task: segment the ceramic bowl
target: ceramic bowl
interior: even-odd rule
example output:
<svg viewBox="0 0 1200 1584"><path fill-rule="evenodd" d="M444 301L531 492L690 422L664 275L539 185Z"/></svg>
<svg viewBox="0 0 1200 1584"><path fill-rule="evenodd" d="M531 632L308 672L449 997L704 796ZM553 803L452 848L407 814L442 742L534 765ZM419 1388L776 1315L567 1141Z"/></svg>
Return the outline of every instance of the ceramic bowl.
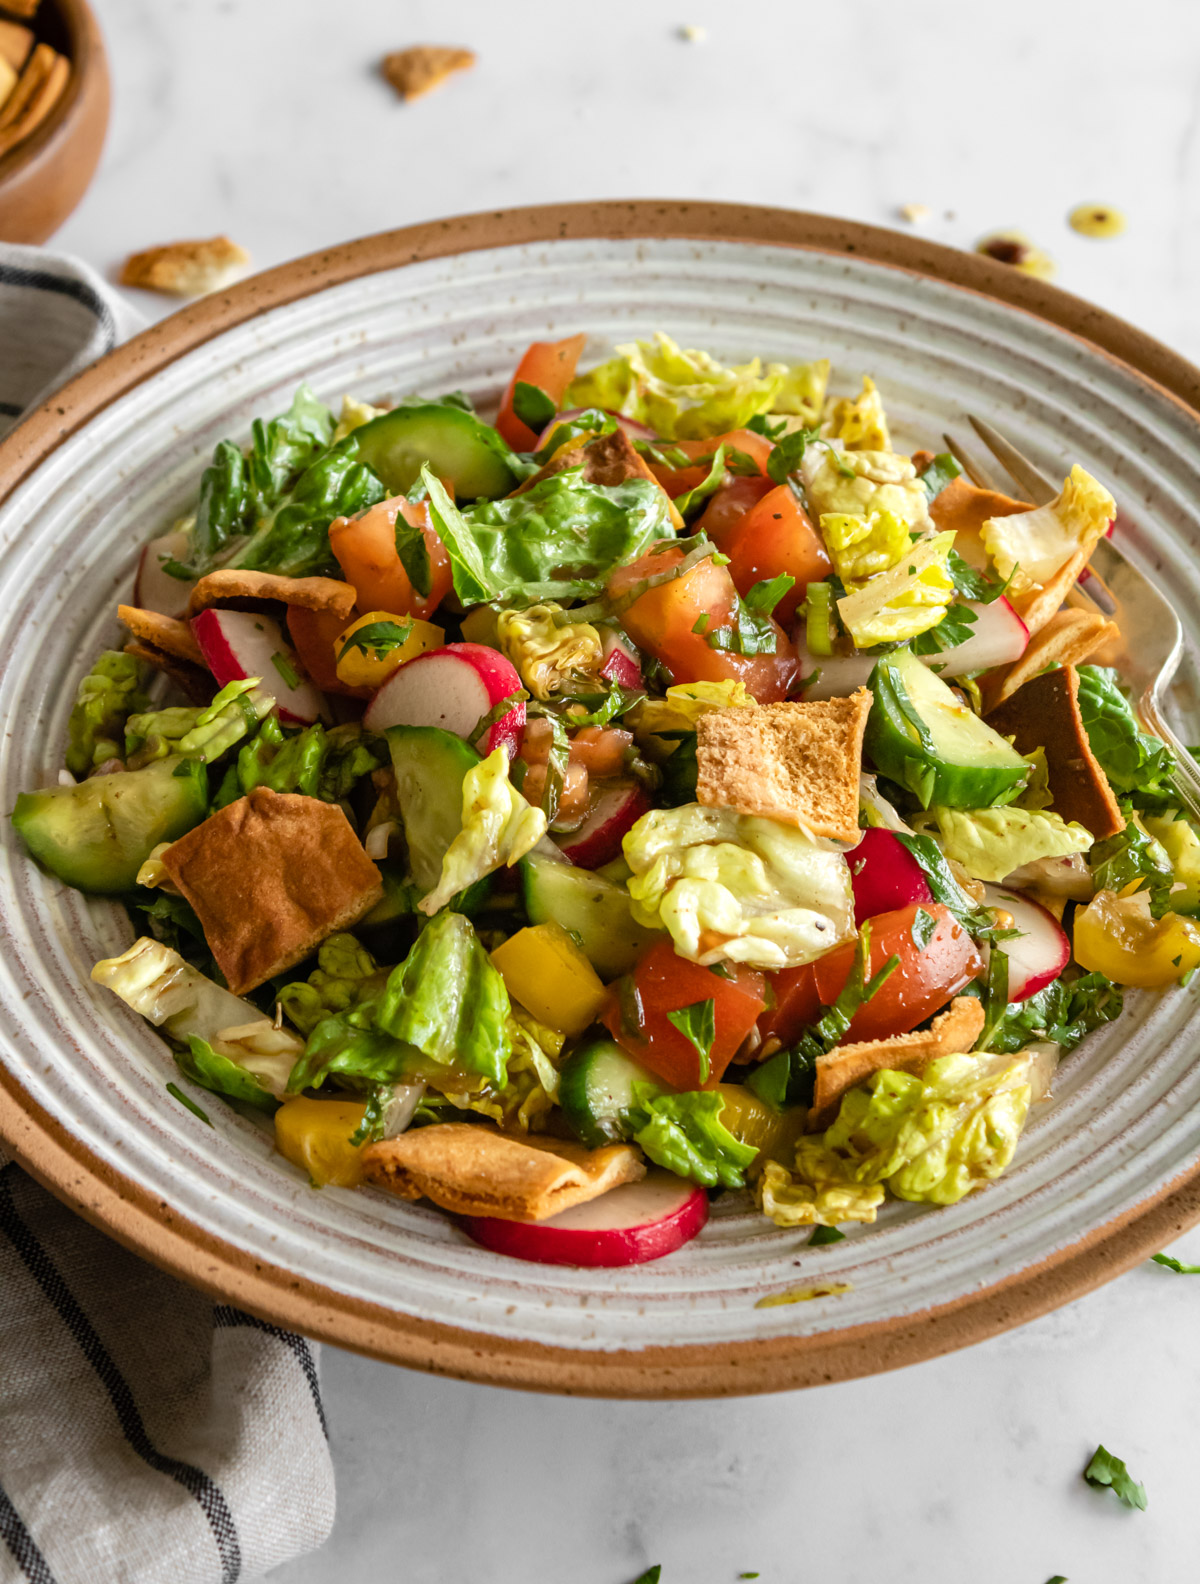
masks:
<svg viewBox="0 0 1200 1584"><path fill-rule="evenodd" d="M173 1059L149 1026L89 980L89 967L133 938L123 913L53 884L29 862L6 827L0 861L0 1135L37 1177L124 1243L225 1300L307 1333L402 1363L482 1381L564 1391L645 1397L759 1391L838 1379L921 1359L1022 1322L1115 1275L1200 1216L1200 1077L1189 1029L1200 984L1156 997L1131 992L1125 1016L1072 1053L999 1183L944 1210L896 1203L838 1244L818 1248L758 1217L742 1195L721 1198L703 1235L668 1260L624 1271L582 1271L520 1263L473 1246L447 1215L373 1191L313 1190L259 1129L214 1101L208 1128L167 1094ZM632 203L516 211L415 227L300 260L179 313L76 379L0 446L0 807L56 772L75 685L100 647L119 638L113 607L128 592L140 543L186 509L215 441L284 406L302 378L327 399L459 388L493 401L528 341L586 329L590 362L624 339L660 328L726 358L831 356L842 390L870 371L882 387L901 447L937 440L970 409L996 422L1051 473L1075 459L1112 483L1124 509L1123 548L1170 586L1191 641L1200 631L1200 374L1163 348L1100 312L992 262L880 230L783 211L700 204ZM1190 658L1176 691L1181 736L1196 742L1200 719ZM763 1297L833 1283L841 1294L762 1308Z"/></svg>
<svg viewBox="0 0 1200 1584"><path fill-rule="evenodd" d="M0 159L0 240L29 244L41 244L53 234L80 202L98 166L108 122L110 91L109 74L99 26L87 0L44 0L34 26L38 35L71 61L71 75L62 97L44 122Z"/></svg>

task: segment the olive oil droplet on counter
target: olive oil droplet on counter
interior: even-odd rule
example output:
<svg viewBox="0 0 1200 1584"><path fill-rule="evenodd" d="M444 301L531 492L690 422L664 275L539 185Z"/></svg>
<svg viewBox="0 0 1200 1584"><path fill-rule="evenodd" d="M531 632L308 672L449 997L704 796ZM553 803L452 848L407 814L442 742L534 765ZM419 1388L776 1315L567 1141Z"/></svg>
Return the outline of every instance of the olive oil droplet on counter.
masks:
<svg viewBox="0 0 1200 1584"><path fill-rule="evenodd" d="M1077 206L1069 213L1068 222L1077 233L1093 238L1105 239L1119 236L1126 230L1126 219L1120 211L1109 205L1088 203Z"/></svg>

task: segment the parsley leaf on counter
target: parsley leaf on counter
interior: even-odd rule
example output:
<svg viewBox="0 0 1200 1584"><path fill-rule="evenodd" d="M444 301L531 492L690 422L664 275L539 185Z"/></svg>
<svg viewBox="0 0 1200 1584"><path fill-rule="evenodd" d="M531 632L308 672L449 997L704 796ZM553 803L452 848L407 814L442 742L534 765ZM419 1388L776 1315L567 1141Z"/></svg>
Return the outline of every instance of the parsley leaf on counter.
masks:
<svg viewBox="0 0 1200 1584"><path fill-rule="evenodd" d="M661 1565L654 1565L646 1570L633 1584L659 1584L661 1573Z"/></svg>
<svg viewBox="0 0 1200 1584"><path fill-rule="evenodd" d="M1157 1253L1151 1256L1152 1261L1171 1270L1176 1273L1187 1275L1200 1275L1200 1264L1190 1264L1183 1262L1172 1256L1162 1253Z"/></svg>
<svg viewBox="0 0 1200 1584"><path fill-rule="evenodd" d="M1098 1489L1110 1488L1123 1504L1138 1510L1145 1510L1147 1506L1147 1495L1143 1485L1133 1480L1124 1462L1099 1445L1082 1476L1088 1484Z"/></svg>

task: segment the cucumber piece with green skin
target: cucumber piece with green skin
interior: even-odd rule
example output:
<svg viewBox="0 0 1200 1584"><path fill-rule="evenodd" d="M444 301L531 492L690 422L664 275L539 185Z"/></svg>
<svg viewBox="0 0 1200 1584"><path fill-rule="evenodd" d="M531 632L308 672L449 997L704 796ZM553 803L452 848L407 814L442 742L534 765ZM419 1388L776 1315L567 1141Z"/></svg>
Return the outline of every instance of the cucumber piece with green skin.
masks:
<svg viewBox="0 0 1200 1584"><path fill-rule="evenodd" d="M411 871L422 895L428 893L440 880L443 855L462 828L462 784L467 773L482 761L476 751L458 735L439 728L397 725L386 730L395 776Z"/></svg>
<svg viewBox="0 0 1200 1584"><path fill-rule="evenodd" d="M946 683L905 648L879 659L868 682L874 698L867 725L863 747L880 773L910 790L926 809L935 804L956 808L978 808L1008 803L1026 786L1031 767L1012 746L959 700Z"/></svg>
<svg viewBox="0 0 1200 1584"><path fill-rule="evenodd" d="M629 1115L634 1106L634 1084L648 1083L658 1090L661 1086L652 1074L635 1062L612 1039L599 1039L578 1048L566 1059L560 1070L559 1102L568 1124L586 1146L596 1148L628 1138L632 1131Z"/></svg>
<svg viewBox="0 0 1200 1584"><path fill-rule="evenodd" d="M643 952L661 936L661 932L644 928L634 921L628 892L591 871L563 862L539 857L536 852L522 859L519 866L527 915L532 925L555 920L573 935L603 981L608 982L629 971Z"/></svg>
<svg viewBox="0 0 1200 1584"><path fill-rule="evenodd" d="M134 888L139 870L157 844L175 841L201 822L208 813L208 780L205 766L198 760L169 757L138 770L95 776L71 786L56 786L19 795L12 817L13 825L34 857L55 876L81 891L112 896Z"/></svg>
<svg viewBox="0 0 1200 1584"><path fill-rule="evenodd" d="M495 430L464 409L435 402L405 403L355 430L359 459L370 467L391 494L405 494L411 489L426 462L440 478L452 480L455 493L460 500L495 499L510 494L524 475L510 448Z"/></svg>

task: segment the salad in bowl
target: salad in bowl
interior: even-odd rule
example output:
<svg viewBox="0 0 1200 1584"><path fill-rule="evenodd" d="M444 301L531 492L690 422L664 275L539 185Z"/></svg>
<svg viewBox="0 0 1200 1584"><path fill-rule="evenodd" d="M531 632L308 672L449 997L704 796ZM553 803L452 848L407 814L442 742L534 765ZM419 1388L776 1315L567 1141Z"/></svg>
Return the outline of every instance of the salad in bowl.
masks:
<svg viewBox="0 0 1200 1584"><path fill-rule="evenodd" d="M459 393L329 409L302 387L287 412L216 448L191 514L144 548L131 600L116 611L127 641L99 656L78 689L62 771L19 797L11 819L34 860L61 883L125 904L138 938L91 977L160 1029L180 1070L174 1095L207 1123L205 1090L273 1128L277 1149L318 1186L369 1187L439 1205L485 1246L520 1258L581 1265L627 1264L671 1253L703 1227L712 1193L750 1190L767 1218L827 1240L893 1198L941 1206L983 1189L1010 1165L1032 1106L1048 1097L1058 1059L1122 1009L1123 986L1168 987L1200 967L1200 841L1174 790L1169 749L1140 728L1121 685L1121 632L1076 591L1117 512L1106 486L1075 465L1054 502L1037 507L970 483L949 454L896 452L879 390L830 396L828 362L722 364L659 333L580 373L583 334L526 351L490 424Z"/></svg>

